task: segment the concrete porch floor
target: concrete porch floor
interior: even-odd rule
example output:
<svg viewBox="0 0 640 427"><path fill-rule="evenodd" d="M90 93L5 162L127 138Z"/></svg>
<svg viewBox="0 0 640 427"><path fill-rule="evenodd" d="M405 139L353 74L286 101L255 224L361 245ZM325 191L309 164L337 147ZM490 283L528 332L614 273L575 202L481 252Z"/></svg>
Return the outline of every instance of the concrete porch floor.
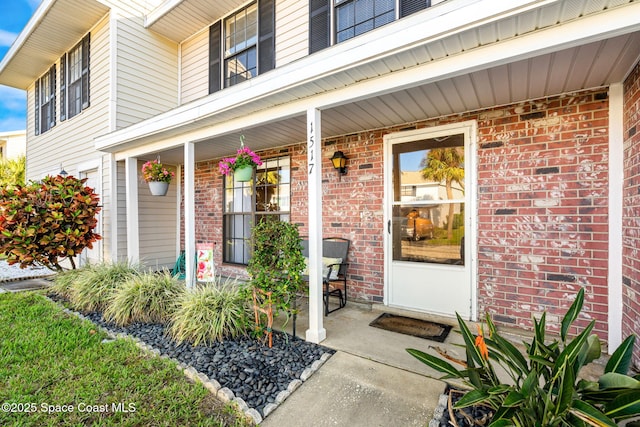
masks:
<svg viewBox="0 0 640 427"><path fill-rule="evenodd" d="M436 318L419 313L403 311L379 305L368 306L349 302L346 307L323 318L328 337L321 344L337 351L330 359L271 414L265 418L261 426L273 427L304 426L426 426L432 417L440 395L444 391L445 383L435 379L441 376L407 353L405 348L413 348L432 353L428 348L440 346L456 357L464 358L464 350L451 344L463 342L461 336L452 330L443 344L437 342L370 327L369 323L384 312L388 312L455 325L455 319L445 318ZM308 325L307 312L307 298L299 300L299 313L296 324L296 335L304 339ZM286 328L291 333L292 327L291 320ZM276 327L282 324L282 319L278 317Z"/></svg>

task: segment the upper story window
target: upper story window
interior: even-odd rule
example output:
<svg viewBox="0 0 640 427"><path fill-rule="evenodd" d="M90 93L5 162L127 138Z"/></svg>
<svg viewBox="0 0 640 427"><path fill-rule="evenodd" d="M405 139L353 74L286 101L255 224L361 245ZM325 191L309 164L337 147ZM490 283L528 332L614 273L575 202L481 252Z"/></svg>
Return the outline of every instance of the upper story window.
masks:
<svg viewBox="0 0 640 427"><path fill-rule="evenodd" d="M337 43L354 37L393 21L395 18L395 0L335 0L335 12L336 16L335 21L336 33L335 38Z"/></svg>
<svg viewBox="0 0 640 427"><path fill-rule="evenodd" d="M309 51L313 53L329 46L352 38L398 19L430 7L432 0L310 0L310 24Z"/></svg>
<svg viewBox="0 0 640 427"><path fill-rule="evenodd" d="M34 114L35 128L35 134L38 135L47 131L56 125L55 108L56 102L56 89L55 85L56 79L56 68L54 64L44 75L35 82L35 110Z"/></svg>
<svg viewBox="0 0 640 427"><path fill-rule="evenodd" d="M60 63L61 68L60 85L60 120L64 120L73 117L89 106L89 54L90 36L88 33L72 50L62 56Z"/></svg>
<svg viewBox="0 0 640 427"><path fill-rule="evenodd" d="M224 242L223 253L223 262L232 263L247 265L250 257L250 241L252 224L275 219L283 221L290 221L291 178L290 161L289 157L279 157L265 160L256 170L254 181L250 182L237 182L233 174L225 177L224 185L223 238Z"/></svg>
<svg viewBox="0 0 640 427"><path fill-rule="evenodd" d="M258 0L222 20L215 23L210 27L209 36L209 94L217 91L224 87L229 87L275 68L275 0Z"/></svg>
<svg viewBox="0 0 640 427"><path fill-rule="evenodd" d="M225 39L224 64L225 88L253 77L257 74L257 4L252 4L229 18L225 19Z"/></svg>

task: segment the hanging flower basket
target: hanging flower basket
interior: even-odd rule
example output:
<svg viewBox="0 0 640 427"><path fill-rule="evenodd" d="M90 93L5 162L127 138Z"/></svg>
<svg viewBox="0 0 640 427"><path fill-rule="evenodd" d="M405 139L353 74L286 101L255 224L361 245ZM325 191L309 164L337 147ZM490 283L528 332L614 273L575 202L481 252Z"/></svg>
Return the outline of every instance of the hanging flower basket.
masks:
<svg viewBox="0 0 640 427"><path fill-rule="evenodd" d="M235 157L225 158L219 162L219 170L222 175L229 175L234 174L236 181L241 182L246 182L251 180L254 168L263 164L260 157L243 144L243 138L241 138L241 148L237 150L237 153Z"/></svg>
<svg viewBox="0 0 640 427"><path fill-rule="evenodd" d="M235 169L234 174L236 181L241 182L247 182L251 181L253 173L253 167L249 165Z"/></svg>
<svg viewBox="0 0 640 427"><path fill-rule="evenodd" d="M150 181L148 183L150 191L153 196L164 196L168 193L169 184L168 182L156 181Z"/></svg>
<svg viewBox="0 0 640 427"><path fill-rule="evenodd" d="M174 172L170 171L158 160L148 161L143 164L141 171L144 179L148 184L152 195L157 196L165 196L167 193L169 185L175 174Z"/></svg>

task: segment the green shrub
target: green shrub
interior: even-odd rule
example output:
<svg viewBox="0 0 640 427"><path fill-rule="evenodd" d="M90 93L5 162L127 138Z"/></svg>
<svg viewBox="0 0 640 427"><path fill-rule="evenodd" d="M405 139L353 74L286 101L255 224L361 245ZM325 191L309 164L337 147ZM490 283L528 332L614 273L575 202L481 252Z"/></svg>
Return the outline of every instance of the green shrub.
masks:
<svg viewBox="0 0 640 427"><path fill-rule="evenodd" d="M5 255L9 265L19 263L22 268L32 265L43 265L53 270L62 271L60 261L66 258L75 270L74 258L86 248L92 248L93 243L102 238L94 232L97 224L97 215L100 210L99 197L92 188L85 186L86 179L78 179L71 176L65 177L59 176L53 177L49 176L37 183L33 182L25 186L19 186L0 188L0 253Z"/></svg>
<svg viewBox="0 0 640 427"><path fill-rule="evenodd" d="M163 323L169 320L175 309L177 300L185 289L183 284L167 272L159 273L149 273L131 276L120 286L114 292L103 314L105 320L112 321L117 324L123 326L133 322L154 323L152 322Z"/></svg>
<svg viewBox="0 0 640 427"><path fill-rule="evenodd" d="M140 274L139 267L131 265L127 262L118 262L99 264L83 268L77 276L72 285L71 298L71 304L77 310L86 312L99 311L104 311L113 295L114 291L130 278L136 275Z"/></svg>
<svg viewBox="0 0 640 427"><path fill-rule="evenodd" d="M265 292L271 292L274 305L274 315L281 311L288 315L292 310L291 304L303 283L303 272L305 268L305 261L302 252L302 247L297 225L275 219L261 221L252 228L252 235L253 251L246 270L251 275L251 282L254 287Z"/></svg>
<svg viewBox="0 0 640 427"><path fill-rule="evenodd" d="M223 284L218 276L216 283L199 286L192 289L186 289L179 299L177 308L172 317L169 333L178 342L188 341L195 345L202 343L210 343L246 334L247 325L249 312L247 308L247 302L241 289L235 280L228 279Z"/></svg>
<svg viewBox="0 0 640 427"><path fill-rule="evenodd" d="M632 377L628 375L636 335L629 336L612 355L605 367L604 373L597 382L580 379L579 372L582 367L599 358L601 354L600 340L592 332L595 322L591 321L587 327L571 341L567 341L568 330L582 309L584 294L583 287L561 322L561 342L556 339L549 343L545 336L545 312L539 320L533 319L535 334L531 343L524 342L526 350L524 354L499 334L489 315L486 318L490 336L486 339L480 327L477 337L472 334L463 320L458 315L458 321L465 343L467 356L466 361L458 361L465 369L459 370L445 360L414 349L406 349L409 353L430 367L445 374L444 378L457 378L471 388L453 407L462 408L478 404L490 406L496 412L488 427L519 426L617 426L616 422L640 415L640 376ZM502 367L510 377L510 383L503 383L496 374L494 364Z"/></svg>
<svg viewBox="0 0 640 427"><path fill-rule="evenodd" d="M64 270L57 273L53 280L53 285L49 288L52 292L70 301L72 300L72 296L75 289L75 283L83 272L90 267L81 267L83 268L72 270Z"/></svg>

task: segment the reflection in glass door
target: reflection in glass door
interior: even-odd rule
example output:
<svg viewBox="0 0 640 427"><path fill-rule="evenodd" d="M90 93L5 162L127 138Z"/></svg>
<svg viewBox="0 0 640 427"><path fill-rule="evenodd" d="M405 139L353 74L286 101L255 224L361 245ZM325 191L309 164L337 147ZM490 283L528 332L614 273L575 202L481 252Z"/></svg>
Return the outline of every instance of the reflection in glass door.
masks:
<svg viewBox="0 0 640 427"><path fill-rule="evenodd" d="M393 227L395 231L393 242L393 260L398 261L409 261L427 263L457 265L465 263L460 249L464 236L464 209L465 205L464 172L464 135L453 135L443 140L431 139L402 144L393 145L393 161L395 168L400 173L394 174Z"/></svg>
<svg viewBox="0 0 640 427"><path fill-rule="evenodd" d="M386 251L388 274L388 304L452 317L457 312L467 319L471 314L471 275L465 252L465 234L469 224L468 199L469 195L466 190L469 179L466 172L470 163L465 154L469 146L471 133L468 126L459 125L405 132L387 136L386 156L387 164L385 178L387 189L387 237Z"/></svg>

